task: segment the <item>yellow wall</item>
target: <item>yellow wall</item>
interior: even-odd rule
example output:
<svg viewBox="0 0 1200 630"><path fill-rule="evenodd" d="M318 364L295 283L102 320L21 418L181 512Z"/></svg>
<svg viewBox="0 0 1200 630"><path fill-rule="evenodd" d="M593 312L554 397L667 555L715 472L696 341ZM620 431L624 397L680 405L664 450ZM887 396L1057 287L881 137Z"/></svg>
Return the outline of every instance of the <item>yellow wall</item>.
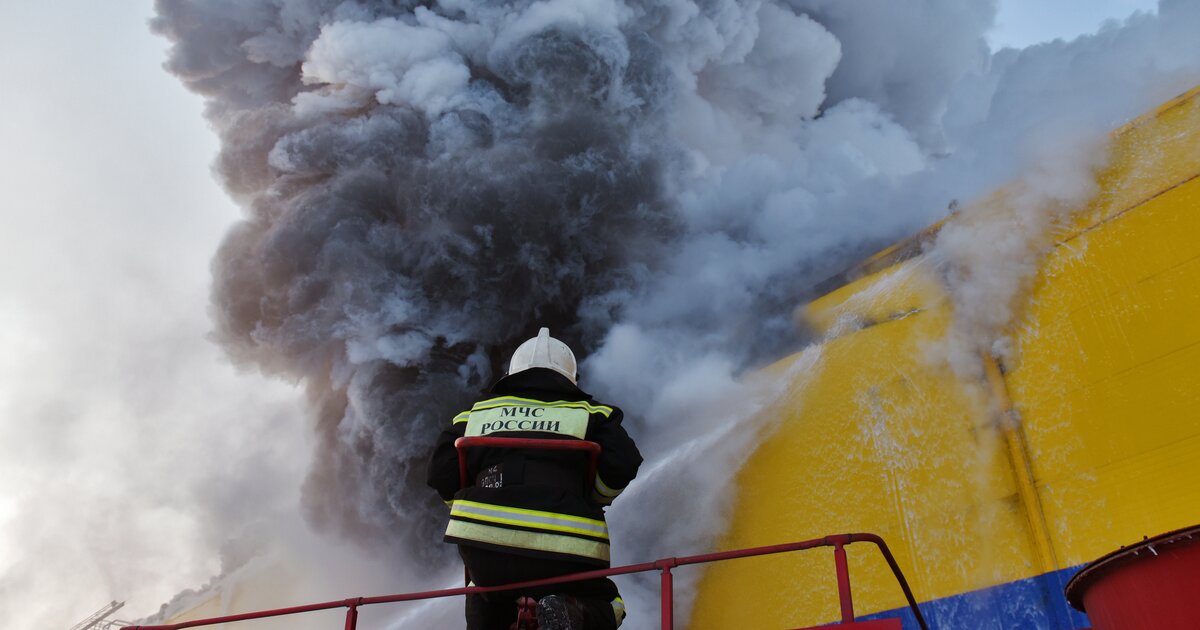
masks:
<svg viewBox="0 0 1200 630"><path fill-rule="evenodd" d="M1045 263L1020 339L1019 359L1006 378L1022 416L1034 471L1057 555L1066 566L1083 563L1141 537L1200 522L1200 416L1200 106L1193 91L1191 98L1176 101L1122 135L1113 168L1100 180L1105 192Z"/></svg>
<svg viewBox="0 0 1200 630"><path fill-rule="evenodd" d="M890 543L920 600L934 599L1084 563L1125 543L1200 521L1200 365L1200 89L1167 104L1114 134L1110 167L1098 179L1101 191L1046 258L1022 319L1014 325L1015 357L993 390L985 380L965 382L926 355L954 317L952 309L926 258L911 257L838 289L807 306L803 317L831 339L804 352L820 352L815 373L796 380L786 398L770 410L777 430L739 472L737 514L720 546L726 549L804 539L850 531L878 532ZM827 622L837 618L831 552L806 553L713 565L705 575L693 614L692 628L778 628ZM904 602L885 565L868 545L850 547L856 611L861 614L898 607ZM1008 443L996 406L1007 393L1019 422ZM1033 480L1025 497L1019 492L1024 455ZM768 369L779 372L802 355L795 355Z"/></svg>
<svg viewBox="0 0 1200 630"><path fill-rule="evenodd" d="M299 605L305 602L300 599L297 575L294 568L275 560L261 560L239 570L236 576L226 578L206 592L196 596L196 600L185 609L167 618L163 623L170 624L268 609ZM300 630L337 627L338 620L344 611L325 612L212 626L219 630L223 628L255 628L262 630L285 628Z"/></svg>

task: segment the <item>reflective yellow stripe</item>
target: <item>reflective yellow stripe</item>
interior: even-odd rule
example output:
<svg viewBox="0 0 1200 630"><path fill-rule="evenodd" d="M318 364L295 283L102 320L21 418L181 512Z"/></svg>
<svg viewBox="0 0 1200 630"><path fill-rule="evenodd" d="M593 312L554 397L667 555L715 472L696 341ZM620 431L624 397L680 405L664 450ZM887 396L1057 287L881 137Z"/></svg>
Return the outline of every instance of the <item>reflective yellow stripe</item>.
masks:
<svg viewBox="0 0 1200 630"><path fill-rule="evenodd" d="M611 603L618 627L620 626L626 614L625 604L621 597L616 597Z"/></svg>
<svg viewBox="0 0 1200 630"><path fill-rule="evenodd" d="M446 536L460 539L493 544L508 547L566 554L609 561L609 543L588 540L549 533L504 529L484 524L455 520L450 520L446 530Z"/></svg>
<svg viewBox="0 0 1200 630"><path fill-rule="evenodd" d="M579 534L608 539L608 530L605 521L552 512L530 510L457 499L451 509L451 518L455 516L496 523L527 527L544 530Z"/></svg>
<svg viewBox="0 0 1200 630"><path fill-rule="evenodd" d="M452 424L456 424L462 422L466 422L469 418L470 410L459 413L453 419Z"/></svg>
<svg viewBox="0 0 1200 630"><path fill-rule="evenodd" d="M472 506L505 511L520 514L524 514L534 516L547 516L567 521L572 521L580 524L584 526L596 526L607 529L605 521L596 519L552 512L498 505L466 500L455 500L456 505Z"/></svg>
<svg viewBox="0 0 1200 630"><path fill-rule="evenodd" d="M613 411L611 407L603 405L593 405L585 401L558 401L550 402L512 396L506 396L486 400L475 403L472 409L473 411L500 406L519 405L528 406L582 408L592 413L598 413L606 417L610 416Z"/></svg>
<svg viewBox="0 0 1200 630"><path fill-rule="evenodd" d="M597 493L605 497L614 498L620 494L625 489L623 488L615 489L611 488L604 483L598 473L595 478L595 489Z"/></svg>
<svg viewBox="0 0 1200 630"><path fill-rule="evenodd" d="M601 505L610 505L613 501L625 488L615 489L611 488L605 484L597 473L591 497L592 501Z"/></svg>

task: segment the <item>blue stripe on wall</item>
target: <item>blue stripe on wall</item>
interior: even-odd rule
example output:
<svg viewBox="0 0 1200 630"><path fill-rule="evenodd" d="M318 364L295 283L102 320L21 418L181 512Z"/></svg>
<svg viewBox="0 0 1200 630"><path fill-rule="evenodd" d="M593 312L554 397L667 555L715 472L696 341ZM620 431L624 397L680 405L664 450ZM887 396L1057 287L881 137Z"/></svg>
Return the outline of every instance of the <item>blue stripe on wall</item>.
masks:
<svg viewBox="0 0 1200 630"><path fill-rule="evenodd" d="M1063 593L1066 582L1080 569L1082 565L975 591L968 592L919 604L931 630L1074 630L1091 627L1087 616L1070 607ZM859 617L863 620L902 617L905 630L918 630L915 618L909 609L905 607Z"/></svg>

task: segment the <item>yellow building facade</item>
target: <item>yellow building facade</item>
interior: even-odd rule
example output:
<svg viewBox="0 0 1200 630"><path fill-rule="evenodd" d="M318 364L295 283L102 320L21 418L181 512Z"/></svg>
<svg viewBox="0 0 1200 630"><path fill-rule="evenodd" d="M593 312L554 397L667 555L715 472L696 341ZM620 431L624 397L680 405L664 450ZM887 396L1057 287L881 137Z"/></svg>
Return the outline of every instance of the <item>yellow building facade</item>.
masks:
<svg viewBox="0 0 1200 630"><path fill-rule="evenodd" d="M1067 609L1061 587L1079 566L1123 545L1200 520L1200 367L1200 88L1173 100L1112 134L1110 161L1098 177L1099 193L1058 230L1009 333L1014 347L1001 363L980 352L977 373L964 375L936 357L957 314L944 282L920 244L936 238L939 225L859 266L854 279L803 308L799 317L825 340L768 368L781 374L808 351L822 353L814 372L797 378L788 393L770 409L772 432L738 474L738 507L720 548L756 546L856 531L879 533L888 541L935 628L1080 628L1087 618ZM714 565L705 574L692 616L691 628L791 628L830 622L839 618L831 554L811 552ZM871 547L850 547L856 613L869 616L900 608L905 602L888 569ZM982 203L1004 204L1003 192Z"/></svg>

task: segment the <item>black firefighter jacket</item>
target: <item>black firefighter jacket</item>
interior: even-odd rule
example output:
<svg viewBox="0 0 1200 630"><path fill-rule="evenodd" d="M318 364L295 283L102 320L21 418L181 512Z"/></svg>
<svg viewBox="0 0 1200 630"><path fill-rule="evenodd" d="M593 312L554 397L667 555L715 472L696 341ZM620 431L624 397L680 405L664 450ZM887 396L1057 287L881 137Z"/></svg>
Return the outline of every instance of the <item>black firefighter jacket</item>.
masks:
<svg viewBox="0 0 1200 630"><path fill-rule="evenodd" d="M428 467L428 482L452 508L444 539L448 542L492 549L514 554L571 560L609 566L609 537L603 511L634 478L643 458L622 425L622 410L596 401L564 377L549 369L535 368L504 377L491 388L491 395L454 417L451 425L440 435ZM458 456L453 442L464 435L594 441L601 447L594 484L585 488L589 458L584 452L517 449L476 448L468 451L468 485L460 490Z"/></svg>

